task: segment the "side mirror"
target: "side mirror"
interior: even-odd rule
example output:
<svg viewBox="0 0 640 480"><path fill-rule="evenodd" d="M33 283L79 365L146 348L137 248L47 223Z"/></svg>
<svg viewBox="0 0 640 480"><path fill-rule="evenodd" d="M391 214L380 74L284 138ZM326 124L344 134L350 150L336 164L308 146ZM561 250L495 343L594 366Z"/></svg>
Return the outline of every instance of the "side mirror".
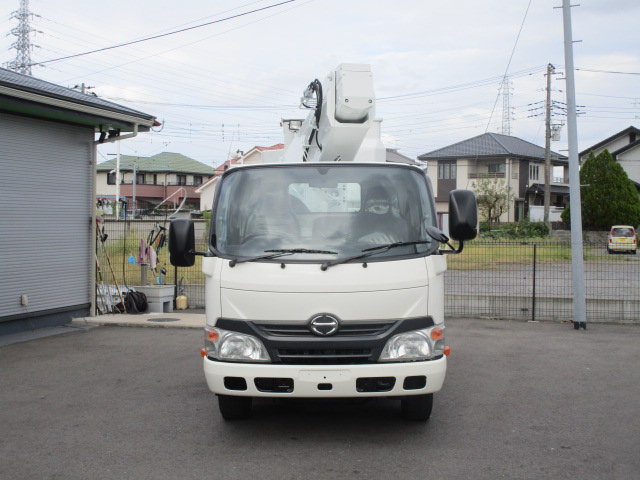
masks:
<svg viewBox="0 0 640 480"><path fill-rule="evenodd" d="M193 220L185 218L171 220L169 231L169 245L170 263L175 266L182 267L192 267L195 263L195 243L194 224Z"/></svg>
<svg viewBox="0 0 640 480"><path fill-rule="evenodd" d="M478 230L478 214L476 197L474 192L470 190L454 190L450 192L449 201L449 234L454 240L461 241L473 240L477 236Z"/></svg>

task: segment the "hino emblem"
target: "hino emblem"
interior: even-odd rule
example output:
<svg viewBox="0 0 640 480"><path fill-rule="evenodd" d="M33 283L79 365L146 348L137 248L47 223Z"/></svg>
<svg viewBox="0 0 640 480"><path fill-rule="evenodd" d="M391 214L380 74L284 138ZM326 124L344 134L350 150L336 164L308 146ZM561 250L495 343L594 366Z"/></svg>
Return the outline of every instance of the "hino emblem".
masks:
<svg viewBox="0 0 640 480"><path fill-rule="evenodd" d="M319 314L312 318L309 323L309 327L312 333L319 336L329 336L334 335L338 331L339 327L339 322L337 318L331 315L325 314Z"/></svg>

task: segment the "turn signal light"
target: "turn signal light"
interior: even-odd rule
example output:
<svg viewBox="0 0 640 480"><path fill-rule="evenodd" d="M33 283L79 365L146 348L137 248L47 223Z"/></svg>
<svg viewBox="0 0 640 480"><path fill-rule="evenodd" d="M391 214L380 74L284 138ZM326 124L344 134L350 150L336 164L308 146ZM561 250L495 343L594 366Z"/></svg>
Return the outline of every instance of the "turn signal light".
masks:
<svg viewBox="0 0 640 480"><path fill-rule="evenodd" d="M206 349L202 348L200 351L200 353L201 357L205 358L207 354Z"/></svg>
<svg viewBox="0 0 640 480"><path fill-rule="evenodd" d="M435 328L431 330L430 335L432 340L440 340L444 338L444 333L443 329L439 328Z"/></svg>
<svg viewBox="0 0 640 480"><path fill-rule="evenodd" d="M219 332L216 330L207 330L206 332L207 336L207 340L213 342L217 341L219 338Z"/></svg>
<svg viewBox="0 0 640 480"><path fill-rule="evenodd" d="M446 356L450 355L451 351L450 347L449 346L445 346L443 352L445 356Z"/></svg>

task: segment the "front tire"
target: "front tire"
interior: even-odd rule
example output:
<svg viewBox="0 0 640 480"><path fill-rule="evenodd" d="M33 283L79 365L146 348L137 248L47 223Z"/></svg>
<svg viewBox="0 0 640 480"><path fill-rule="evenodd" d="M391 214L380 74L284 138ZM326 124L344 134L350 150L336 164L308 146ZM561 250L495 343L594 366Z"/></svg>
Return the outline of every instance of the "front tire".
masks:
<svg viewBox="0 0 640 480"><path fill-rule="evenodd" d="M432 411L433 401L433 393L406 397L401 399L401 414L403 419L414 421L427 421L430 417Z"/></svg>
<svg viewBox="0 0 640 480"><path fill-rule="evenodd" d="M239 420L248 418L251 416L252 406L252 397L236 396L222 395L218 395L219 408L222 416L225 420Z"/></svg>

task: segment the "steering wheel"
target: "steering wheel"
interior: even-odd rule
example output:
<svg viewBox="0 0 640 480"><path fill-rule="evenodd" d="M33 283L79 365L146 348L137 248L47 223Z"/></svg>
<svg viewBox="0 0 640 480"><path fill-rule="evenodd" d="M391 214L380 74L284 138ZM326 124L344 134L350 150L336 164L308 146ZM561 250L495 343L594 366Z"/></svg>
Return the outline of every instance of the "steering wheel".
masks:
<svg viewBox="0 0 640 480"><path fill-rule="evenodd" d="M248 242L257 238L263 237L267 237L267 234L264 232L254 232L244 237L242 241L242 245Z"/></svg>

